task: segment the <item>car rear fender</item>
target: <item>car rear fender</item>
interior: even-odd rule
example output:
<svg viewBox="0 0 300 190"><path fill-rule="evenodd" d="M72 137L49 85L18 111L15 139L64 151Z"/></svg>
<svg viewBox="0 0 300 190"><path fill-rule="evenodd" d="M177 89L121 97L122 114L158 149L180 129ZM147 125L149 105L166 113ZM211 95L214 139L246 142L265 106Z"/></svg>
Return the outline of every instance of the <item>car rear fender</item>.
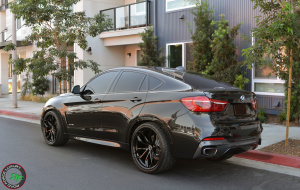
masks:
<svg viewBox="0 0 300 190"><path fill-rule="evenodd" d="M173 144L173 142L171 134L171 130L169 126L162 120L154 115L152 115L148 114L150 115L145 115L137 117L131 121L130 126L129 124L129 129L127 133L126 143L130 144L132 135L137 127L144 123L151 122L155 123L162 127L162 128L167 136L168 139L170 144Z"/></svg>

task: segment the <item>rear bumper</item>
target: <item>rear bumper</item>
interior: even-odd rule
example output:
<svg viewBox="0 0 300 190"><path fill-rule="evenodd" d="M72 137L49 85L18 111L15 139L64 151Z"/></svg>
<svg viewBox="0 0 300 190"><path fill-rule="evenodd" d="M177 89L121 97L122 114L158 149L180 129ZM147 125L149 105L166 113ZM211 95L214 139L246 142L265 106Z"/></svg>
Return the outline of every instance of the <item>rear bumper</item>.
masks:
<svg viewBox="0 0 300 190"><path fill-rule="evenodd" d="M226 140L212 141L202 141L199 145L194 154L193 158L217 158L222 156L226 154L230 154L232 155L241 153L245 152L249 150L253 150L258 147L257 146L261 144L261 139L260 134L258 137L251 139L244 140L235 142L230 142Z"/></svg>

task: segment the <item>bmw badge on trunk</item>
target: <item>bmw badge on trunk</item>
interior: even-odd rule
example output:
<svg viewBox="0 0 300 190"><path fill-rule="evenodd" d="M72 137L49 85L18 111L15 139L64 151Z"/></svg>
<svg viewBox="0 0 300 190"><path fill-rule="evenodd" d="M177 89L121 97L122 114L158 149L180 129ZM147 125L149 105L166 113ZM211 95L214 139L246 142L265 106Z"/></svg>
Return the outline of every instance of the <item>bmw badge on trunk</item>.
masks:
<svg viewBox="0 0 300 190"><path fill-rule="evenodd" d="M241 102L244 102L245 98L245 96L243 94L240 98Z"/></svg>

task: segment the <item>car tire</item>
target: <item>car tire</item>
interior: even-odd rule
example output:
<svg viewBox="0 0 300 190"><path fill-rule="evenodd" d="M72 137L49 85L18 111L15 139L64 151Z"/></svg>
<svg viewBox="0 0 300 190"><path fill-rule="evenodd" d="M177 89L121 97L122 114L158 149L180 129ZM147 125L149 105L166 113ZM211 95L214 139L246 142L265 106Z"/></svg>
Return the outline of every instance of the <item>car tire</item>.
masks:
<svg viewBox="0 0 300 190"><path fill-rule="evenodd" d="M64 145L68 142L68 138L64 133L63 129L63 125L60 116L54 111L49 111L44 115L41 126L45 142L49 145L54 146L60 146Z"/></svg>
<svg viewBox="0 0 300 190"><path fill-rule="evenodd" d="M169 142L165 133L158 124L152 123L145 123L137 127L132 136L131 141L131 154L134 161L138 168L144 172L150 174L163 172L168 170L172 168L175 162L175 160L172 155L171 148Z"/></svg>

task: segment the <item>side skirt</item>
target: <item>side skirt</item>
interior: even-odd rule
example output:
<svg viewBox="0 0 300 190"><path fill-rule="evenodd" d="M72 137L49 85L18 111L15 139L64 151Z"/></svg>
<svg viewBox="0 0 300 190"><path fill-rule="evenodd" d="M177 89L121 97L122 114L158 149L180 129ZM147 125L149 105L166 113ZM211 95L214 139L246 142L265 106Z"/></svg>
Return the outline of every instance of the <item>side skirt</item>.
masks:
<svg viewBox="0 0 300 190"><path fill-rule="evenodd" d="M108 146L115 147L120 147L122 146L118 143L108 141L98 140L88 138L78 137L73 137L74 139L87 142L97 144Z"/></svg>

